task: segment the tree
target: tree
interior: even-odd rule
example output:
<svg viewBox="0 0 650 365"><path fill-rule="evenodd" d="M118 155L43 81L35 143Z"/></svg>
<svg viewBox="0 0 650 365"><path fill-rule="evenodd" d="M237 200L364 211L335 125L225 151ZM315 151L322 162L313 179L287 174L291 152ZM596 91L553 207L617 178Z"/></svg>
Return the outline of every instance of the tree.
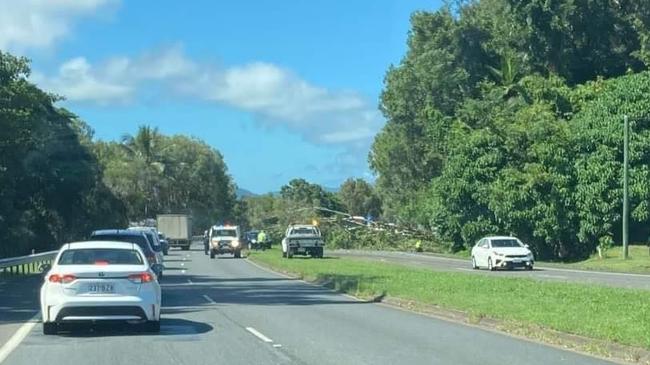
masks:
<svg viewBox="0 0 650 365"><path fill-rule="evenodd" d="M0 257L5 256L27 254L33 249L37 251L55 249L63 242L85 238L91 230L101 225L125 225L124 207L102 183L102 175L96 160L89 147L91 131L88 126L67 110L53 106L58 97L46 93L27 81L30 69L27 59L15 57L0 51L0 187Z"/></svg>
<svg viewBox="0 0 650 365"><path fill-rule="evenodd" d="M377 218L381 215L381 201L375 193L373 187L364 180L362 179L355 179L349 178L341 186L338 193L339 199L349 214L356 216L369 216Z"/></svg>

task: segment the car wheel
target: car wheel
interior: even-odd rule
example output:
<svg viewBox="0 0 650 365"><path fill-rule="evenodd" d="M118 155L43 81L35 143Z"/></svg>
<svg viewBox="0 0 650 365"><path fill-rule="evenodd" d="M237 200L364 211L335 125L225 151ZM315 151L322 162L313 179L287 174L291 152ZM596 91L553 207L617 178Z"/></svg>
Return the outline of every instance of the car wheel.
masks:
<svg viewBox="0 0 650 365"><path fill-rule="evenodd" d="M488 258L488 270L493 271L495 271L496 268L494 267L492 263L492 259L490 258Z"/></svg>
<svg viewBox="0 0 650 365"><path fill-rule="evenodd" d="M237 251L235 252L234 253L234 258L241 258L241 251Z"/></svg>
<svg viewBox="0 0 650 365"><path fill-rule="evenodd" d="M472 257L472 269L477 270L479 269L478 265L476 263L475 257Z"/></svg>
<svg viewBox="0 0 650 365"><path fill-rule="evenodd" d="M145 332L152 333L159 333L161 328L160 323L160 321L148 321L144 324L144 328Z"/></svg>
<svg viewBox="0 0 650 365"><path fill-rule="evenodd" d="M47 322L43 323L43 334L46 335L53 335L57 334L58 330L58 328L57 323L50 322Z"/></svg>
<svg viewBox="0 0 650 365"><path fill-rule="evenodd" d="M282 256L283 258L287 258L287 253L286 252L282 252Z"/></svg>
<svg viewBox="0 0 650 365"><path fill-rule="evenodd" d="M533 269L533 265L527 265L526 268L526 270L532 271Z"/></svg>
<svg viewBox="0 0 650 365"><path fill-rule="evenodd" d="M214 259L215 257L215 253L214 251L210 251L210 259Z"/></svg>

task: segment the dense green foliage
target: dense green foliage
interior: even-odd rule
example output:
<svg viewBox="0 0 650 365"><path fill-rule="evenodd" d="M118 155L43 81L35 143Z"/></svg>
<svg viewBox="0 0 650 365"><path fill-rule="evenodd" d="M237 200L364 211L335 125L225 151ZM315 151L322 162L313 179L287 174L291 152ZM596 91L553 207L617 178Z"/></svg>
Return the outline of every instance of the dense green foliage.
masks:
<svg viewBox="0 0 650 365"><path fill-rule="evenodd" d="M644 71L649 60L650 14L643 0L612 1L590 0L479 0L457 2L457 6L432 13L420 12L413 14L407 54L399 65L389 68L380 106L388 122L376 138L368 161L378 176L376 189L384 203L384 212L389 218L435 230L454 250L470 247L479 237L489 234L516 234L532 246L541 258L576 258L589 256L600 242L620 241L623 114L631 116L631 239L644 242L648 236L650 194L648 186L650 115L648 98L650 75Z"/></svg>
<svg viewBox="0 0 650 365"><path fill-rule="evenodd" d="M105 174L105 182L109 187L126 205L129 217L136 220L154 216L160 213L192 213L197 231L219 221L234 219L235 188L229 176L221 154L200 140L179 135L173 136L165 136L148 126L142 126L135 136L124 136L123 142L98 142L95 147Z"/></svg>
<svg viewBox="0 0 650 365"><path fill-rule="evenodd" d="M337 195L348 213L354 216L369 216L375 218L379 217L381 214L381 201L375 193L373 187L363 179L353 179L351 178L342 183Z"/></svg>
<svg viewBox="0 0 650 365"><path fill-rule="evenodd" d="M28 60L0 52L0 257L27 254L33 250L40 251L56 248L63 242L86 238L93 229L124 227L131 221L155 217L156 213L187 212L194 216L197 230L219 219L237 218L241 213L235 203L234 186L220 154L201 141L181 136L164 136L149 127L141 127L136 136L126 136L121 143L94 141L91 128L69 111L54 106L58 98L39 89L27 80L30 70Z"/></svg>
<svg viewBox="0 0 650 365"><path fill-rule="evenodd" d="M58 243L86 236L91 229L112 226L122 226L127 223L122 202L115 198L102 182L102 172L87 140L83 138L82 131L86 130L85 126L70 113L53 105L57 98L40 90L25 79L29 73L28 60L0 52L0 257L28 253L52 248Z"/></svg>

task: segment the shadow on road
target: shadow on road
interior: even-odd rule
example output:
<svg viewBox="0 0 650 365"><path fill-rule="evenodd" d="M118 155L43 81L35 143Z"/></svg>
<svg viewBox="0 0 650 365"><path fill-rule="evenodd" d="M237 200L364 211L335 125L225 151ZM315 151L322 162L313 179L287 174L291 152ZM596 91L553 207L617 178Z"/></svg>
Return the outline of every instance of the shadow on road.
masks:
<svg viewBox="0 0 650 365"><path fill-rule="evenodd" d="M75 324L65 324L60 329L59 335L62 337L96 337L127 336L166 336L193 335L206 333L213 330L213 326L206 323L177 318L167 318L163 317L161 321L161 329L160 333L148 333L143 330L141 325L135 324L126 326L122 323Z"/></svg>
<svg viewBox="0 0 650 365"><path fill-rule="evenodd" d="M35 275L17 276L0 276L0 324L13 323L21 323L33 317L39 310L39 292L43 279L42 275L36 274Z"/></svg>

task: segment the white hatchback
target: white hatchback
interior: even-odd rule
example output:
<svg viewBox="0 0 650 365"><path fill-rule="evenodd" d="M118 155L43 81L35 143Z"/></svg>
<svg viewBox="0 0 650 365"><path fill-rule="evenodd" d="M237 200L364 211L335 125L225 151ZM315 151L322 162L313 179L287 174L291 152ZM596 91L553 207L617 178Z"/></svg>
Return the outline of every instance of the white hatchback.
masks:
<svg viewBox="0 0 650 365"><path fill-rule="evenodd" d="M160 332L161 289L156 277L139 246L131 243L104 241L89 241L64 244L59 251L50 269L45 277L45 281L41 288L40 297L44 334L56 334L61 323L75 322L119 321L144 324L145 330L152 332Z"/></svg>
<svg viewBox="0 0 650 365"><path fill-rule="evenodd" d="M484 267L490 270L495 270L498 268L509 268L522 267L532 271L534 263L534 257L528 246L523 244L518 238L507 236L492 236L486 237L478 241L472 249L471 253L472 267L476 269Z"/></svg>

